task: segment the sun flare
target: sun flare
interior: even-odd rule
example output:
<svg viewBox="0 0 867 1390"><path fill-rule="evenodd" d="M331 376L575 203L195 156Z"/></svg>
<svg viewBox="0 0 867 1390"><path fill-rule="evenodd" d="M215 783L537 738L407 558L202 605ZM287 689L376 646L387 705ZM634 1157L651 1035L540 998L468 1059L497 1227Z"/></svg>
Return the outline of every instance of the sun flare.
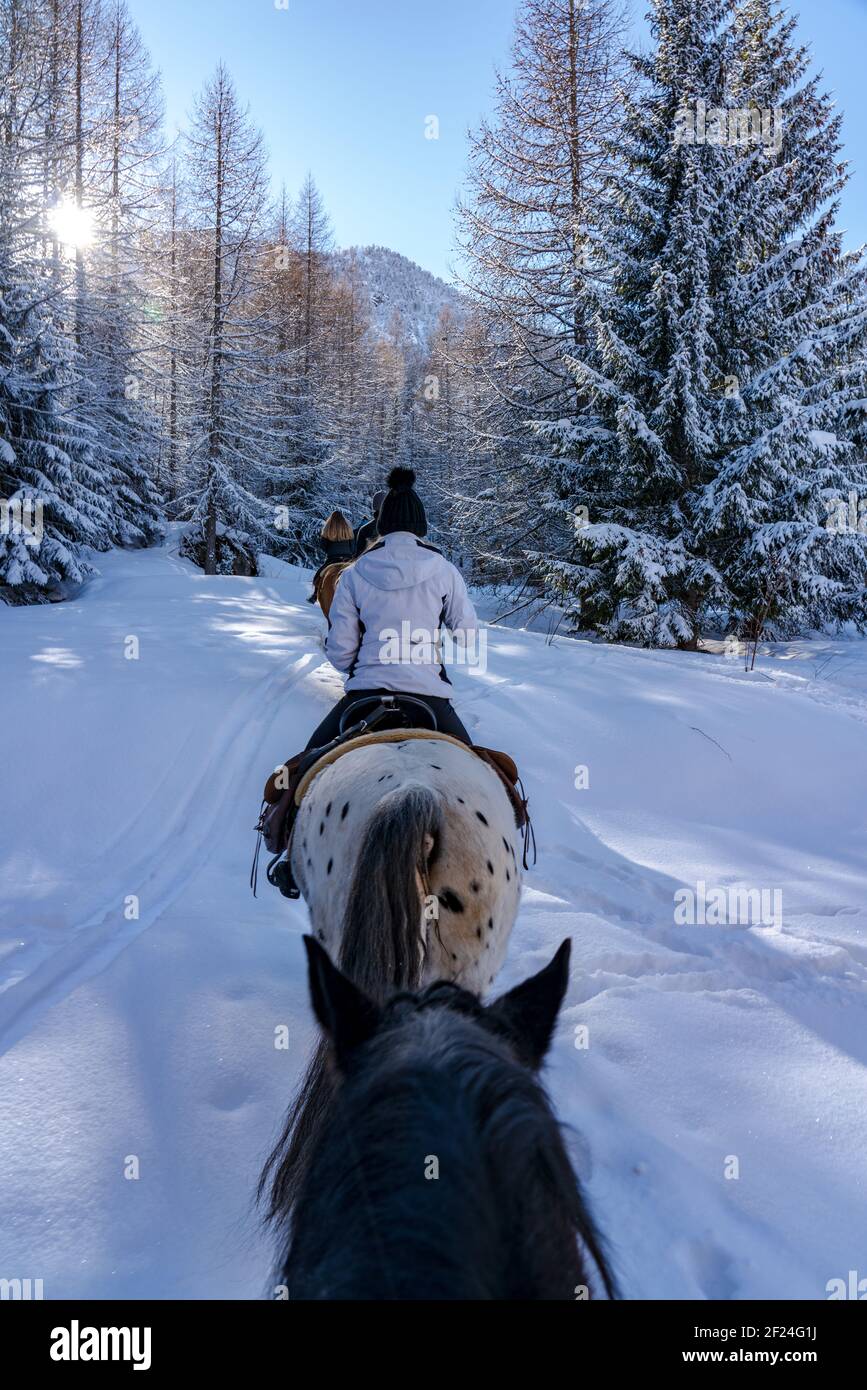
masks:
<svg viewBox="0 0 867 1390"><path fill-rule="evenodd" d="M59 242L74 249L80 249L90 245L94 237L94 221L92 212L68 199L57 204L50 212L49 223L54 234Z"/></svg>

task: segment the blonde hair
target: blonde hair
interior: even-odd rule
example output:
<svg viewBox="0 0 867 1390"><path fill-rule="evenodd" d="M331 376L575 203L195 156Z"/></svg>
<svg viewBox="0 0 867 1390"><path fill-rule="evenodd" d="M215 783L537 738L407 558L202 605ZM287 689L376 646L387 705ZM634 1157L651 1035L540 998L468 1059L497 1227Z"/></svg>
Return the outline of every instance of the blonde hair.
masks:
<svg viewBox="0 0 867 1390"><path fill-rule="evenodd" d="M325 542L352 541L354 536L353 530L349 522L341 511L335 510L328 518L321 529L320 539Z"/></svg>

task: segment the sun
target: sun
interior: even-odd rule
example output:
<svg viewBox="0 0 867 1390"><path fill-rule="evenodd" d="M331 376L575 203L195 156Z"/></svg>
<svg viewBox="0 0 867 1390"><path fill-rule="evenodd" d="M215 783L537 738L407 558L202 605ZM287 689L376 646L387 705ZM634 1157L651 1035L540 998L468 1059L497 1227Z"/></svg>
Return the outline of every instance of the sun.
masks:
<svg viewBox="0 0 867 1390"><path fill-rule="evenodd" d="M81 249L90 245L94 238L94 220L92 212L88 209L80 206L70 199L65 199L57 204L49 213L49 223L57 240L65 245L74 249Z"/></svg>

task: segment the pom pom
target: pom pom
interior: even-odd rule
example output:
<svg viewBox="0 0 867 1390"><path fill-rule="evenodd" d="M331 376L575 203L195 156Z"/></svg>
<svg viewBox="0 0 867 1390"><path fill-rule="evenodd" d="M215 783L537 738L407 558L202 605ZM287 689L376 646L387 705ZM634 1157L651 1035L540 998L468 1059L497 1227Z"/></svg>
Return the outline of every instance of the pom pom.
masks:
<svg viewBox="0 0 867 1390"><path fill-rule="evenodd" d="M401 492L411 490L416 480L415 472L412 469L396 467L391 472L388 478L388 485L391 490Z"/></svg>

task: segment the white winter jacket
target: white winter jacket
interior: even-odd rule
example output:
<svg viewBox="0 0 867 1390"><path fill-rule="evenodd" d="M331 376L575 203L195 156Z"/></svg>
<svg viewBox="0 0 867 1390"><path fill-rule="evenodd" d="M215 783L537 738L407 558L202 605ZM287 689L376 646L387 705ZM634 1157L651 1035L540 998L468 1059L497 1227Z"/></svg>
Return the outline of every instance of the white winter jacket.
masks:
<svg viewBox="0 0 867 1390"><path fill-rule="evenodd" d="M452 685L446 672L444 647L453 647L459 659L473 660L478 638L478 621L461 574L440 552L408 532L394 532L383 538L340 576L331 608L326 646L327 657L337 669L348 674L346 691L376 688L450 698Z"/></svg>

